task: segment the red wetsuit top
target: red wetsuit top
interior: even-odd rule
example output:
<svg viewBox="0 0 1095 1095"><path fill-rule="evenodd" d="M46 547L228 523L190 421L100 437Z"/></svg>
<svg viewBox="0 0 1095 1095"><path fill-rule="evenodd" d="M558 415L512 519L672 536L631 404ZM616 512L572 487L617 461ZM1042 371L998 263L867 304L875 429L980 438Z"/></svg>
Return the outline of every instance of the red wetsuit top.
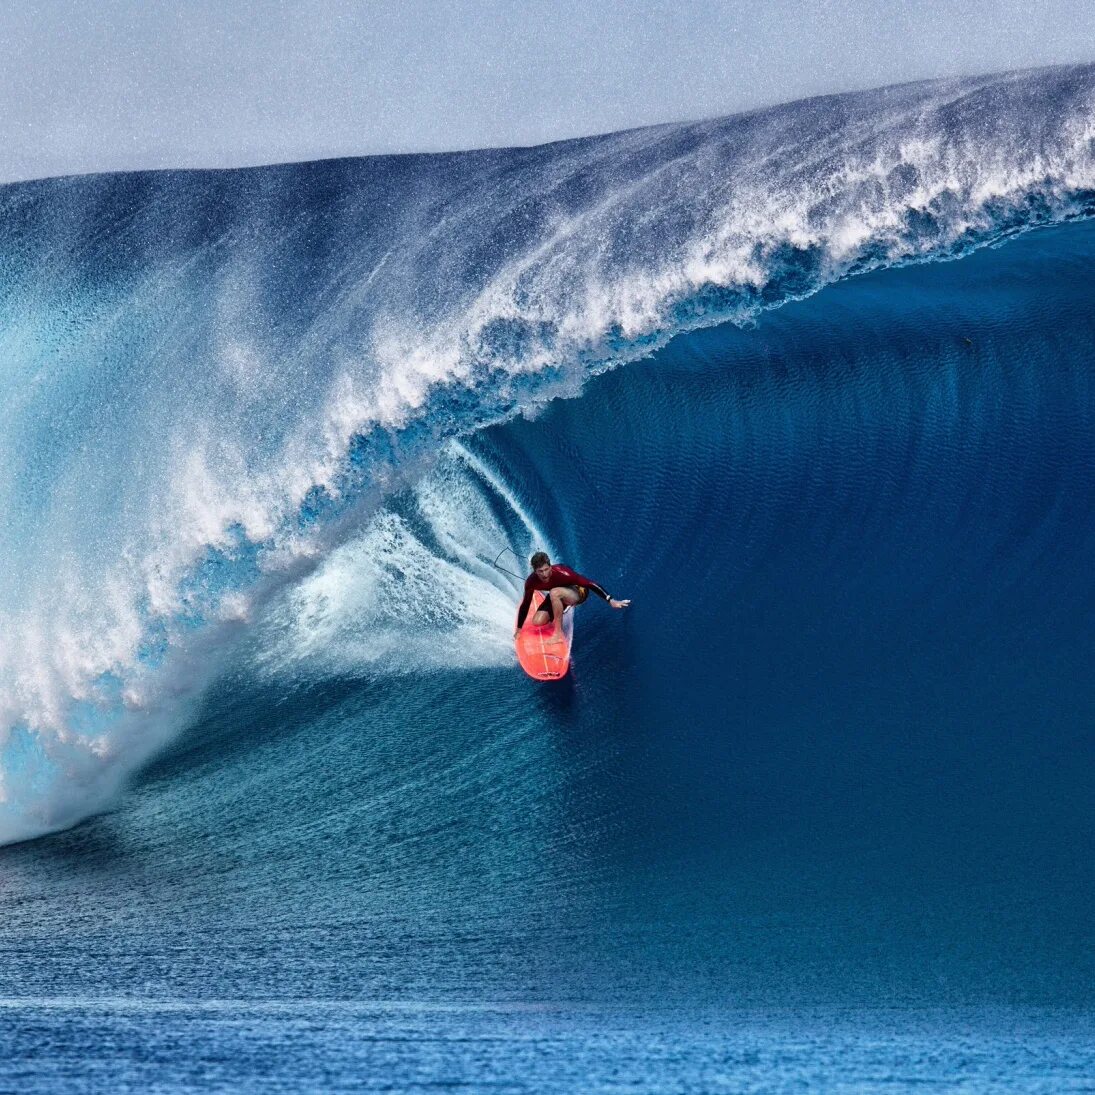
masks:
<svg viewBox="0 0 1095 1095"><path fill-rule="evenodd" d="M535 590L546 592L556 587L574 586L591 590L607 601L610 597L601 586L564 565L552 565L550 577L545 581L540 579L534 571L525 581L524 596L519 608L517 619L517 628L520 629L524 624L532 599L532 595ZM551 613L550 597L543 602L541 607Z"/></svg>

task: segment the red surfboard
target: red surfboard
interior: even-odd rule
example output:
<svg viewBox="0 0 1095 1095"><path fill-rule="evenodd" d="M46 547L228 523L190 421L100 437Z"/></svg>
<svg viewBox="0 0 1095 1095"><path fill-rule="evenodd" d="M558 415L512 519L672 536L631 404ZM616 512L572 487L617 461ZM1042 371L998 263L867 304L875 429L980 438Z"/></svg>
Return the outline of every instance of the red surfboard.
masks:
<svg viewBox="0 0 1095 1095"><path fill-rule="evenodd" d="M555 680L564 677L569 669L573 630L573 612L568 608L564 613L560 633L555 636L555 621L550 621L542 626L530 623L545 597L542 591L535 591L524 626L518 633L515 640L516 653L521 666L529 676L537 680Z"/></svg>

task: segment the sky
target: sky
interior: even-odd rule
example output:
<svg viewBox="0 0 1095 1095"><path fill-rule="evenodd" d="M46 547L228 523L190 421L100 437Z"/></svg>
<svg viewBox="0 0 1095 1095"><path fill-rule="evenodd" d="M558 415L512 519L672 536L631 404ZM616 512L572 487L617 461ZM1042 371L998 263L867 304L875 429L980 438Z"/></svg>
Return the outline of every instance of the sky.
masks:
<svg viewBox="0 0 1095 1095"><path fill-rule="evenodd" d="M1095 58L1095 4L1087 0L680 0L546 0L542 3L487 0L11 0L0 5L0 181L80 172L185 166L232 166L383 152L422 151L535 143L665 121L708 117L818 94L930 77L970 74Z"/></svg>

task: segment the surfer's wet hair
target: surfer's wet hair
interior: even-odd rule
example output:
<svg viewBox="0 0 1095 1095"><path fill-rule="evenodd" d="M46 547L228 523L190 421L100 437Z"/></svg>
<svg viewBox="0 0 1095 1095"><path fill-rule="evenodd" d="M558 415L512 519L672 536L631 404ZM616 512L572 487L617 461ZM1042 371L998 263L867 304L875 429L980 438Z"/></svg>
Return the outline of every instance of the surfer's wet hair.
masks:
<svg viewBox="0 0 1095 1095"><path fill-rule="evenodd" d="M532 554L530 562L533 571L539 567L550 564L550 558L548 554L542 551Z"/></svg>

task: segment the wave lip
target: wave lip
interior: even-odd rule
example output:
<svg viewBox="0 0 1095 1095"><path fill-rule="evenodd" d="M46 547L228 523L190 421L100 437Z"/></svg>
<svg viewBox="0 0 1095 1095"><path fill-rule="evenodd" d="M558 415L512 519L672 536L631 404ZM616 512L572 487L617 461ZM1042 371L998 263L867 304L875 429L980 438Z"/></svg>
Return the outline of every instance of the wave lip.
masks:
<svg viewBox="0 0 1095 1095"><path fill-rule="evenodd" d="M307 570L435 454L441 442L578 388L590 374L648 353L683 329L729 320L740 323L858 272L896 264L954 258L1023 230L1095 213L1095 64L834 95L722 119L656 127L530 149L355 160L225 172L145 173L17 184L0 189L3 349L10 366L0 384L0 494L12 519L0 540L8 566L0 582L0 718L0 842L66 825L96 809L183 719L182 701L215 661L220 639L244 628L256 601Z"/></svg>

